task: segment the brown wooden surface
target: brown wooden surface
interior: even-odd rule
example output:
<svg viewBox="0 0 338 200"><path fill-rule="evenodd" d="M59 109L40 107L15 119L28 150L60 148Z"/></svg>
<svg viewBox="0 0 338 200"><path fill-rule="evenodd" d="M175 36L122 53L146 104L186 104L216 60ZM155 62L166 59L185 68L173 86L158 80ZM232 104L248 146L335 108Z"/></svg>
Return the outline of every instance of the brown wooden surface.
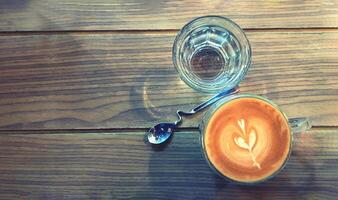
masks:
<svg viewBox="0 0 338 200"><path fill-rule="evenodd" d="M162 120L175 121L175 109L180 108L186 110L209 96L198 94L180 81L171 61L171 47L174 37L172 33L160 34L156 33L130 34L74 34L25 35L21 36L4 35L0 37L0 114L0 128L5 129L59 129L60 127L69 129L98 128L144 128ZM324 31L308 32L249 32L248 36L253 48L253 65L241 87L242 93L262 94L274 100L290 116L310 116L314 125L338 126L338 55L338 31ZM200 116L187 121L184 126L197 126Z"/></svg>
<svg viewBox="0 0 338 200"><path fill-rule="evenodd" d="M338 2L334 0L318 0L296 1L292 0L278 1L271 1L261 0L257 1L243 0L239 1L231 0L187 0L183 1L179 0L98 0L94 1L90 0L36 0L32 1L10 0L2 0L0 3L0 31L70 30L111 30L178 29L187 22L196 17L204 15L219 15L226 16L233 19L245 28L296 28L319 27L338 27Z"/></svg>
<svg viewBox="0 0 338 200"><path fill-rule="evenodd" d="M255 186L240 186L228 183L212 173L204 159L201 151L198 132L178 132L168 146L161 149L156 149L144 143L144 132L139 132L108 133L104 132L99 133L91 132L75 134L71 132L45 134L30 132L30 134L7 134L3 132L0 138L0 193L2 198L23 199L182 199L244 199L336 199L338 183L338 129L315 129L307 133L295 135L294 140L294 146L291 158L283 171L273 179L265 183Z"/></svg>
<svg viewBox="0 0 338 200"><path fill-rule="evenodd" d="M1 0L0 5L0 199L264 199L337 199L338 191L338 1L330 0L299 1L295 0L274 1L174 0L80 0L33 0L29 1L13 0ZM253 64L241 86L241 92L267 96L281 106L282 110L290 117L309 116L315 126L309 133L294 135L294 146L290 161L279 175L270 181L254 186L241 186L224 181L212 172L204 160L196 127L203 114L186 120L168 145L157 147L149 145L144 138L147 128L157 122L175 120L174 112L178 109L187 110L208 97L193 90L180 81L171 61L171 48L177 30L190 20L200 15L221 15L231 18L245 29L253 49Z"/></svg>

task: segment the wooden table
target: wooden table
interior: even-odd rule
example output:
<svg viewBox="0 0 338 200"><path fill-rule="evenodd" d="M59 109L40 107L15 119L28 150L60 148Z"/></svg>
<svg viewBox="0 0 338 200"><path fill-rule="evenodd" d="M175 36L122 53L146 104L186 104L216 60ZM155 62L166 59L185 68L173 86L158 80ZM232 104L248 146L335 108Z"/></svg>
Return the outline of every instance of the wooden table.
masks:
<svg viewBox="0 0 338 200"><path fill-rule="evenodd" d="M186 1L172 0L151 1L139 0L43 0L22 1L18 0L1 0L0 6L0 199L338 199L338 1L330 0L295 1L224 1L190 0ZM176 33L186 22L198 16L209 14L227 16L243 27L251 43L253 52L253 64L244 82L240 84L242 92L264 95L278 103L288 116L310 116L314 126L308 133L294 136L295 144L291 158L286 167L277 177L263 184L248 187L230 184L212 173L202 156L197 126L202 115L186 120L169 145L159 148L153 147L144 141L144 136L147 128L158 122L175 120L175 109L187 109L209 97L192 90L179 79L171 60L171 47Z"/></svg>

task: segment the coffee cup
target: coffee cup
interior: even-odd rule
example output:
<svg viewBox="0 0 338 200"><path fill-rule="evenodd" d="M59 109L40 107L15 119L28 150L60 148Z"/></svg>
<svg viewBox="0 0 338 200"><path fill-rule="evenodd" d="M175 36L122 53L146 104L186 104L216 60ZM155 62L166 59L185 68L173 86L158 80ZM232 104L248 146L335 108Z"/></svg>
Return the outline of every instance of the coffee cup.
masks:
<svg viewBox="0 0 338 200"><path fill-rule="evenodd" d="M275 103L265 97L248 94L235 94L224 98L215 104L207 111L202 120L199 127L201 134L201 143L205 159L210 167L212 169L222 177L233 182L244 184L256 184L267 180L277 175L287 163L292 151L293 134L304 132L312 127L308 118L297 118L289 119Z"/></svg>

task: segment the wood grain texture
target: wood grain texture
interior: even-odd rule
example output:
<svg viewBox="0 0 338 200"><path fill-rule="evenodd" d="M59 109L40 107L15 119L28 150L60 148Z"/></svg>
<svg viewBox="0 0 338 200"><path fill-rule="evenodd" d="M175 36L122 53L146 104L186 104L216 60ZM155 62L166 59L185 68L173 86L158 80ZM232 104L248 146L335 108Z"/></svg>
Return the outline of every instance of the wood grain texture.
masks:
<svg viewBox="0 0 338 200"><path fill-rule="evenodd" d="M257 1L243 0L239 1L223 0L188 0L184 1L176 0L99 0L95 1L87 0L36 0L32 1L10 0L2 0L0 3L0 31L19 31L72 30L122 30L179 29L187 22L196 17L204 15L221 15L231 18L245 28L296 28L319 27L338 27L338 2L334 0L321 0L299 1L292 0L278 1L269 1L261 0Z"/></svg>
<svg viewBox="0 0 338 200"><path fill-rule="evenodd" d="M6 199L225 199L295 199L336 199L338 192L338 129L315 129L305 134L294 136L295 143L291 157L287 165L277 177L265 183L255 186L240 186L229 183L215 175L209 168L203 157L197 132L177 132L172 141L168 146L161 148L153 148L148 144L144 143L144 133L92 133L72 134L75 132L50 134L0 134L0 199Z"/></svg>
<svg viewBox="0 0 338 200"><path fill-rule="evenodd" d="M174 38L174 33L160 34L153 33L135 34L73 34L13 36L4 35L0 37L0 129L31 129L136 128L149 127L157 122L175 120L175 109L187 109L207 98L207 95L197 93L180 81L171 61L171 44ZM338 58L336 54L338 50L338 31L314 32L249 32L248 35L253 47L253 65L241 87L242 93L252 93L266 96L277 102L288 116L310 116L316 126L331 126L338 125ZM184 127L196 127L201 117L185 121Z"/></svg>

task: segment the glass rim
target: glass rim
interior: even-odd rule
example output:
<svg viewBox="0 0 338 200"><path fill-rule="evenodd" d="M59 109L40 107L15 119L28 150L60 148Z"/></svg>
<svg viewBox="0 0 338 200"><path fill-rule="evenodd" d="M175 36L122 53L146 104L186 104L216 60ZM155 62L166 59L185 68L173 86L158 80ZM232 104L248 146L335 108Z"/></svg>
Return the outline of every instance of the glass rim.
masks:
<svg viewBox="0 0 338 200"><path fill-rule="evenodd" d="M293 143L293 133L292 131L286 115L280 108L280 107L271 100L265 97L260 96L252 94L236 94L225 97L218 102L211 106L209 110L205 113L199 125L200 136L200 140L202 148L204 158L211 169L226 180L242 185L255 185L269 180L276 176L285 166L289 159L292 151ZM288 125L288 132L290 135L290 141L289 150L287 155L281 166L275 171L271 174L261 179L253 181L242 181L234 179L223 174L218 170L210 160L207 154L204 141L205 132L209 122L214 113L221 107L225 104L230 102L236 99L240 99L241 98L249 98L258 99L263 101L267 103L280 112L280 113L286 121Z"/></svg>
<svg viewBox="0 0 338 200"><path fill-rule="evenodd" d="M226 17L222 16L214 15L208 15L204 16L201 16L193 19L186 24L180 29L175 38L172 48L172 60L176 70L178 73L180 78L190 87L195 90L205 93L209 93L213 94L222 91L222 90L234 88L236 86L243 80L247 73L247 72L251 65L252 61L252 53L251 46L247 37L244 31L240 26L230 19ZM192 78L187 75L186 68L181 66L179 57L179 47L181 46L184 39L188 35L190 31L195 29L202 25L198 23L212 19L214 19L221 23L224 23L230 25L229 27L222 26L234 35L237 39L240 38L242 39L240 43L241 46L246 47L246 49L242 51L247 51L247 58L244 62L244 66L242 71L237 73L236 75L231 78L231 80L236 80L236 83L232 83L229 80L227 84L222 83L217 85L213 84L213 86L205 84L205 82L198 80ZM213 24L217 25L216 23L210 23L212 26ZM233 30L229 29L232 28Z"/></svg>

